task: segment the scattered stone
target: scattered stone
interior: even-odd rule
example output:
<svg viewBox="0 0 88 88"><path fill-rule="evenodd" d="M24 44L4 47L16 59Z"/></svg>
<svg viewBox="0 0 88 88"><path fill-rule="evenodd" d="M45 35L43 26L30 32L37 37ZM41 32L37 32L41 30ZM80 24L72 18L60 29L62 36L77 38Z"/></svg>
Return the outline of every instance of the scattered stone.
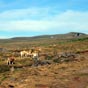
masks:
<svg viewBox="0 0 88 88"><path fill-rule="evenodd" d="M14 88L14 86L12 85L8 85L8 88Z"/></svg>

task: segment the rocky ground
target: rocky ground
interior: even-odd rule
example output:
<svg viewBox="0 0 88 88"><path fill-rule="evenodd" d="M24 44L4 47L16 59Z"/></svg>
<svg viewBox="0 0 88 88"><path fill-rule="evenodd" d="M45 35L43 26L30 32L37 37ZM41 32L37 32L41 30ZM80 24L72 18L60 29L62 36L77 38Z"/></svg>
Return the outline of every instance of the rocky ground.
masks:
<svg viewBox="0 0 88 88"><path fill-rule="evenodd" d="M86 53L83 53L79 55L75 58L77 58L81 60L68 62L57 63L42 65L42 66L40 65L36 67L37 66L24 66L20 68L16 68L12 71L7 71L3 73L0 73L0 88L88 88L88 52L84 52Z"/></svg>

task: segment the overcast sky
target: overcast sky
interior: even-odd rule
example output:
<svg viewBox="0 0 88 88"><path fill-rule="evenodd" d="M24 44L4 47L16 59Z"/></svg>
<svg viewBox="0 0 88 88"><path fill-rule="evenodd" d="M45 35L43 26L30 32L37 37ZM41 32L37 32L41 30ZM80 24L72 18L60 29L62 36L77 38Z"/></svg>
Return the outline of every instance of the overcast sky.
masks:
<svg viewBox="0 0 88 88"><path fill-rule="evenodd" d="M71 32L80 32L87 33L88 35L88 0L0 0L0 38L4 38L24 36L34 36L38 35L53 34L59 34Z"/></svg>

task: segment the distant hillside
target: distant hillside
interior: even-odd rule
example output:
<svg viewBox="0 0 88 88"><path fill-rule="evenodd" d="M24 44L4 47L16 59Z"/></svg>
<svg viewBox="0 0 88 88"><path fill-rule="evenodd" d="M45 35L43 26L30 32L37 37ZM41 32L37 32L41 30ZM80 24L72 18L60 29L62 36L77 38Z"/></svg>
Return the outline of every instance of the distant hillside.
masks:
<svg viewBox="0 0 88 88"><path fill-rule="evenodd" d="M49 38L54 39L52 38L59 39L64 39L77 38L84 37L88 36L87 34L75 32L71 32L66 34L62 34L48 35L44 35L31 37L19 37L11 38L11 40L27 40L40 39L51 39Z"/></svg>
<svg viewBox="0 0 88 88"><path fill-rule="evenodd" d="M48 35L44 35L31 37L16 37L8 39L0 39L1 44L2 43L15 42L23 42L27 41L25 42L30 41L40 41L43 40L41 41L45 40L49 40L47 41L52 40L50 41L60 39L60 40L64 39L62 40L70 39L74 39L83 38L87 37L88 39L88 35L83 33L73 32L71 32L66 34L62 34Z"/></svg>
<svg viewBox="0 0 88 88"><path fill-rule="evenodd" d="M61 44L66 42L70 42L68 43L73 42L77 42L78 41L83 42L87 42L88 40L88 35L83 33L71 32L66 34L62 34L48 35L37 36L31 37L16 37L8 39L0 39L0 45L1 49L3 46L5 49L10 48L8 49L13 49L20 48L21 49L27 47L25 48L29 48L35 46L44 46L42 47L47 46L48 46L56 44Z"/></svg>

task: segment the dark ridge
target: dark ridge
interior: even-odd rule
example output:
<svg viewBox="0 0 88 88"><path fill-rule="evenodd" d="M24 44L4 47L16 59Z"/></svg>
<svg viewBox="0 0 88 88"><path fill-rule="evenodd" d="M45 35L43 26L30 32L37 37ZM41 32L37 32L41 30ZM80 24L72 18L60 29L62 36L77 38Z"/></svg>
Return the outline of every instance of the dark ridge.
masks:
<svg viewBox="0 0 88 88"><path fill-rule="evenodd" d="M81 39L86 38L88 38L88 35L83 33L75 32L69 32L71 33L61 34L47 35L43 35L30 37L17 37L6 39L0 39L0 42L3 43L14 42L19 41L17 42L25 41L23 42L28 41L35 41L40 40L38 41L45 40L50 40L54 39L52 40L57 39L64 39L62 40L69 39L76 39L83 38Z"/></svg>
<svg viewBox="0 0 88 88"><path fill-rule="evenodd" d="M50 38L57 38L61 39L70 38L75 38L88 36L87 34L76 32L72 32L65 34L61 34L49 35L44 35L31 37L15 37L10 39L13 40L26 40L37 39Z"/></svg>

